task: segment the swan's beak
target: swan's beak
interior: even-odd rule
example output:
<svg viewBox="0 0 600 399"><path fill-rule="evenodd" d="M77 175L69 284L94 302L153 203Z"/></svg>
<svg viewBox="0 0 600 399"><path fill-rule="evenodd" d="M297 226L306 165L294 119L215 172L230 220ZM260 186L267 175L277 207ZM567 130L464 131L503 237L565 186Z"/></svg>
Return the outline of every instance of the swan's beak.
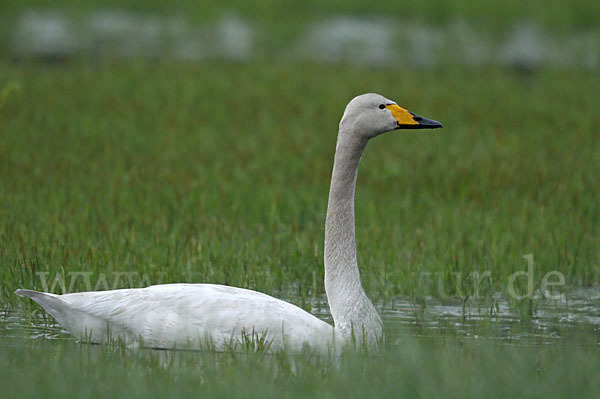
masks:
<svg viewBox="0 0 600 399"><path fill-rule="evenodd" d="M440 128L443 126L440 122L422 117L403 108L395 104L386 105L386 107L392 114L392 115L396 121L397 125L396 129L431 129Z"/></svg>

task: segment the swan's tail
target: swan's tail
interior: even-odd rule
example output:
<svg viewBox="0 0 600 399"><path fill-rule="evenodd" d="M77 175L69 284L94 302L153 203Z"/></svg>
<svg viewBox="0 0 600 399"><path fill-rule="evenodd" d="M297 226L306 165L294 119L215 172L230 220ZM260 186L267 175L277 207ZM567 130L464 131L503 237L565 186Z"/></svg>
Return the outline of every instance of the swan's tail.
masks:
<svg viewBox="0 0 600 399"><path fill-rule="evenodd" d="M15 293L22 297L28 297L33 300L40 305L52 316L60 322L60 319L64 311L67 304L62 300L56 294L44 293L31 290L23 289L18 289Z"/></svg>
<svg viewBox="0 0 600 399"><path fill-rule="evenodd" d="M51 315L62 326L79 339L96 343L100 343L105 338L109 335L109 322L86 312L75 309L70 301L65 298L78 294L66 294L64 300L61 295L40 292L24 289L18 289L15 293L22 297L28 297L43 307L47 313ZM113 326L112 331L115 335L120 334L126 339L129 339L125 331L118 327Z"/></svg>

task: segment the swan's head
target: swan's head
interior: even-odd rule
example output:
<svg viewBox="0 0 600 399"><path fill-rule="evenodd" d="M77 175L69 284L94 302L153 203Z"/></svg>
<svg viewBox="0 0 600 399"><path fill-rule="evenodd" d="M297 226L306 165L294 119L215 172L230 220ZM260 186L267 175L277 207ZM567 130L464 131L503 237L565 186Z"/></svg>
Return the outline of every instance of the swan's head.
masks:
<svg viewBox="0 0 600 399"><path fill-rule="evenodd" d="M368 93L353 98L346 107L344 114L340 123L340 128L362 136L367 138L371 138L389 131L401 129L433 129L443 127L440 122L422 117L407 110L401 107L395 102L384 97L378 94Z"/></svg>

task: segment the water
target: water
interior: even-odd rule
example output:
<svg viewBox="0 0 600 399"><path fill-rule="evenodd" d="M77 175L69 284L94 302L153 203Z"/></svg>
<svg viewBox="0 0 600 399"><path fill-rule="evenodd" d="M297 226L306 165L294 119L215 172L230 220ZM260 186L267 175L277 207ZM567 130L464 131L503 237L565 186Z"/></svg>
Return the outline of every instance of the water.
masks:
<svg viewBox="0 0 600 399"><path fill-rule="evenodd" d="M518 302L505 299L476 301L471 299L464 301L457 299L442 302L433 298L426 298L415 301L404 299L396 299L378 307L385 327L386 339L394 342L403 338L406 334L423 339L452 339L461 342L480 339L494 339L513 344L551 344L583 331L596 337L595 341L600 343L600 292L598 288L573 290L561 300L536 299ZM313 315L332 323L324 298L313 304Z"/></svg>
<svg viewBox="0 0 600 399"><path fill-rule="evenodd" d="M50 315L43 314L43 309L32 314L28 317L19 311L5 309L0 312L0 335L5 339L21 339L25 333L29 339L62 340L70 340L74 339L69 333L54 321Z"/></svg>
<svg viewBox="0 0 600 399"><path fill-rule="evenodd" d="M464 301L456 299L442 302L432 298L421 299L417 302L404 299L395 299L378 306L385 328L386 340L393 343L402 340L407 334L420 339L450 339L460 342L485 339L499 340L508 344L521 345L537 344L542 345L553 344L579 333L584 332L594 337L594 342L600 343L600 288L574 290L559 301L541 299L511 303L503 298L492 302L468 300ZM31 339L75 341L73 337L40 308L34 305L36 310L28 315L18 310L0 310L0 335L7 339L17 339L26 336ZM325 296L310 300L311 311L314 315L332 324ZM288 298L291 302L300 303L299 298Z"/></svg>
<svg viewBox="0 0 600 399"><path fill-rule="evenodd" d="M411 331L412 335L425 338L449 336L460 341L472 339L489 338L517 344L524 343L550 344L567 337L578 331L587 330L600 337L600 300L583 297L573 297L563 301L554 301L542 300L512 305L506 300L478 303L469 302L465 303L459 302L444 304L431 300L418 306L405 300L395 301L390 309L382 311L382 317L389 330L399 331L406 330Z"/></svg>

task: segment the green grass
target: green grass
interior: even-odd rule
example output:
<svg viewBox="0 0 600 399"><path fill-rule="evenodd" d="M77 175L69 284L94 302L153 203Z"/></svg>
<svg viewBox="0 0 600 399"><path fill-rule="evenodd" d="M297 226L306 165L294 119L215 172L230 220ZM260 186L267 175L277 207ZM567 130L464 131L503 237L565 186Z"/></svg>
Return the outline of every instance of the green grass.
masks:
<svg viewBox="0 0 600 399"><path fill-rule="evenodd" d="M81 273L89 273L91 289L111 287L120 272L119 287L183 281L220 283L246 287L289 298L308 309L311 297L323 296L323 225L338 121L348 100L360 92L378 91L421 115L443 121L444 129L433 132L394 132L376 139L368 145L359 173L356 208L358 254L365 290L380 305L397 297L447 296L463 299L475 292L469 273L491 271L493 282L479 288L483 298L505 290L510 274L528 267L522 255L534 253L536 289L545 273L556 269L565 275L567 287L595 286L600 276L600 229L597 172L600 168L599 102L600 82L595 75L571 69L544 70L528 76L496 69L369 69L299 64L135 64L75 62L57 65L2 62L0 71L0 300L3 307L17 309L29 318L39 307L14 296L15 288L43 289L42 280L65 276L68 291L89 290ZM310 355L218 354L207 352L161 352L81 345L72 340L18 339L28 332L1 327L0 377L9 393L20 396L110 395L145 396L149 393L172 396L363 397L592 397L598 390L598 332L588 328L548 346L523 340L512 344L495 342L484 323L477 330L482 339L466 341L448 328L411 338L407 332L393 332L384 351L373 354L349 354L338 359ZM443 292L421 279L425 272L442 278ZM528 299L514 305L516 313L533 306ZM70 287L72 273L81 274Z"/></svg>
<svg viewBox="0 0 600 399"><path fill-rule="evenodd" d="M41 288L40 272L46 272L50 282L62 274L70 285L69 272L93 272L89 279L95 286L101 273L108 273L109 287L115 272L138 272L137 284L147 282L205 281L243 286L269 292L292 290L289 294L299 297L323 294L322 243L327 194L338 121L348 99L364 91L382 92L417 113L444 121L444 129L434 132L406 132L384 135L368 145L359 173L356 209L359 259L366 289L376 299L416 294L424 289L439 294L420 282L421 272L442 273L445 294L463 296L474 293L469 273L491 271L493 284L483 284L483 290L504 289L511 272L527 269L524 254L534 253L536 289L547 271L560 270L569 286L597 284L600 273L600 227L596 172L600 169L597 98L600 85L595 76L558 70L525 77L496 70L474 72L449 71L377 70L281 65L134 66L74 64L61 67L4 64L5 83L20 86L6 101L0 115L0 228L1 300L14 304L16 287ZM86 290L84 278L76 278L71 290ZM458 287L453 273L463 274Z"/></svg>
<svg viewBox="0 0 600 399"><path fill-rule="evenodd" d="M226 354L137 350L133 351L118 347L80 345L72 342L58 344L54 342L29 340L4 349L0 355L0 378L8 383L3 390L11 396L30 397L84 396L89 397L219 397L296 398L432 397L457 398L473 397L500 398L557 398L564 397L595 398L600 387L598 376L600 358L597 347L584 347L570 344L542 347L525 345L515 350L514 346L488 341L472 344L441 343L425 344L408 339L377 355L348 354L339 358L305 355L299 356L234 353Z"/></svg>

